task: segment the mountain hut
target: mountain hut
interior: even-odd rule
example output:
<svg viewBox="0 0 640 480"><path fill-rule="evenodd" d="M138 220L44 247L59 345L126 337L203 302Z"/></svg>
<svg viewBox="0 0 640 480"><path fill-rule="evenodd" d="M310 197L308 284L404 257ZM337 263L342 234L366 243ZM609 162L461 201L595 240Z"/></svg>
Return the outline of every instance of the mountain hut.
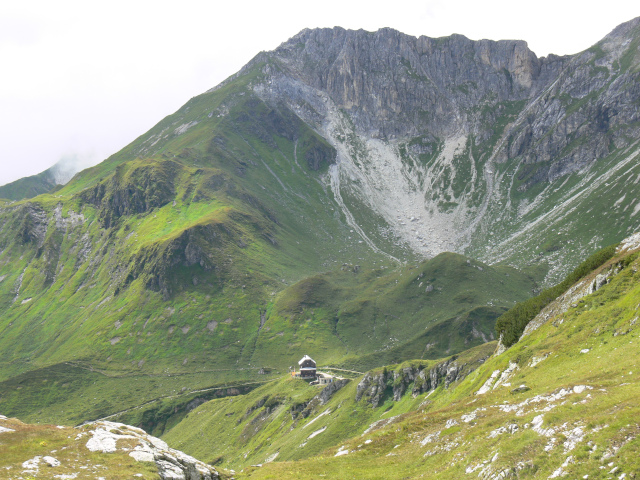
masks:
<svg viewBox="0 0 640 480"><path fill-rule="evenodd" d="M312 358L307 355L303 355L305 356L298 362L300 369L300 377L309 379L314 378L315 380L316 374L316 362Z"/></svg>

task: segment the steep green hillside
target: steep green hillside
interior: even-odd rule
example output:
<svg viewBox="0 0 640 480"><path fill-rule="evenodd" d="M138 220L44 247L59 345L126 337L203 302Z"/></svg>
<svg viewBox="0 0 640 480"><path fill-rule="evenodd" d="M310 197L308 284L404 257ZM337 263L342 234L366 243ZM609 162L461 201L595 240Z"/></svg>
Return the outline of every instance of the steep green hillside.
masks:
<svg viewBox="0 0 640 480"><path fill-rule="evenodd" d="M383 393L380 407L374 409L367 400L355 401L360 378L339 380L328 386L309 386L307 382L287 376L255 390L249 395L211 401L189 413L186 418L163 437L170 444L208 462L235 469L272 460L289 461L322 454L324 450L361 433L373 422L413 410L421 402L408 397L399 402L393 400L393 379L389 378L388 390ZM467 351L462 355L443 362L431 361L416 361L384 368L392 371L413 370L438 371L438 366L453 362L461 367L457 375L461 379L480 365L495 350L495 342ZM445 368L439 375L439 382L449 384ZM451 384L460 382L453 379Z"/></svg>
<svg viewBox="0 0 640 480"><path fill-rule="evenodd" d="M622 243L614 257L581 279L534 318L521 340L505 352L493 354L495 341L447 359L409 362L377 369L356 378L340 380L326 387L315 387L287 375L243 395L210 401L189 412L186 417L163 437L175 448L180 448L208 462L233 468L233 478L494 478L636 478L640 472L640 408L636 400L640 392L638 310L640 303L640 234ZM156 465L134 462L128 454L137 442L161 450L155 458L188 458L126 425L98 423L73 430L63 427L29 425L1 416L0 466L11 479L35 473L40 479L62 474L83 478L106 470L115 478L127 478L135 472L146 478L155 478ZM115 453L88 450L91 436L114 438Z"/></svg>
<svg viewBox="0 0 640 480"><path fill-rule="evenodd" d="M21 200L27 198L32 198L41 194L49 192L57 186L54 176L47 170L36 175L19 179L19 180L0 186L0 198L11 200Z"/></svg>
<svg viewBox="0 0 640 480"><path fill-rule="evenodd" d="M494 339L494 326L496 318L513 304L514 299L528 297L535 288L535 283L527 276L509 267L491 267L452 253L445 253L415 266L398 269L390 273L383 269L368 270L352 265L344 265L340 271L309 277L282 291L268 311L267 321L257 340L253 361L266 362L261 356L277 351L283 359L279 363L293 365L299 358L295 355L302 350L325 364L339 362L341 366L361 370L396 362L409 358L440 358ZM342 354L327 357L332 350Z"/></svg>
<svg viewBox="0 0 640 480"><path fill-rule="evenodd" d="M272 376L284 372L305 353L313 355L319 362L351 369L365 369L384 364L385 360L400 361L406 358L436 358L480 344L492 338L496 318L509 306L526 297L535 285L530 278L512 269L490 267L454 254L443 254L416 267L369 269L349 265L338 271L307 278L283 290L261 310L257 310L250 328L234 327L234 323L214 320L203 310L200 330L190 336L193 319L185 325L164 322L168 332L159 331L148 321L126 325L124 320L110 320L107 328L115 333L104 338L104 332L92 332L93 337L71 336L67 341L84 348L87 356L70 362L58 351L63 363L28 371L0 383L0 410L28 421L43 420L71 423L100 418L144 404L132 422L160 434L176 408L182 412L194 399L205 400L234 388L234 394L253 388ZM146 343L155 348L152 362L148 366L144 360L118 361L117 353L134 359L133 352L114 349L121 343L144 353ZM234 357L232 348L220 348L230 335L243 341ZM166 319L174 322L179 313L171 312L173 298L164 302ZM162 305L161 293L147 293L142 298ZM100 353L95 342L107 342L106 353ZM129 299L131 312L141 306L133 299ZM162 364L163 357L170 360L179 356L173 365ZM143 334L128 335L126 327ZM23 336L36 339L30 331L26 330ZM16 354L28 346L14 346ZM198 348L198 356L184 350Z"/></svg>
<svg viewBox="0 0 640 480"><path fill-rule="evenodd" d="M331 148L303 123L284 117L247 93L242 81L232 87L198 97L177 114L180 122L143 158L135 158L147 141L141 139L98 166L83 172L54 196L42 196L32 201L4 205L1 210L0 295L2 341L0 359L4 379L16 372L69 360L98 361L99 366L113 370L143 367L146 371L193 370L192 364L247 367L245 355L252 350L251 336L260 329L261 312L280 289L312 272L326 270L348 258L361 258L363 266L378 257L368 247L349 240L348 226L333 212L318 177L331 159ZM243 123L242 117L259 120L258 114L272 120L274 126ZM235 107L228 116L212 112L227 103ZM176 120L170 117L150 133L165 131ZM193 121L186 112L197 112Z"/></svg>
<svg viewBox="0 0 640 480"><path fill-rule="evenodd" d="M266 364L251 366L257 335L264 323L264 314L277 292L311 273L328 270L355 258L362 265L396 266L350 237L349 226L337 214L319 179L333 158L331 147L300 121L261 102L246 87L251 75L236 84L198 97L149 133L164 136L147 143L149 136L140 139L110 159L82 173L54 195L0 205L0 380L6 380L0 403L27 420L46 419L75 422L95 418L173 393L179 382L137 379L148 384L130 394L125 387L97 389L99 400L80 409L84 389L66 390L65 361L86 369L72 372L82 385L90 383L93 368L105 373L98 383L104 385L125 385L139 373L164 377L176 373L207 373L187 386L188 390L261 380L260 367L284 367L263 354ZM55 392L50 395L38 390L42 369L57 364L50 380Z"/></svg>
<svg viewBox="0 0 640 480"><path fill-rule="evenodd" d="M560 283L545 290L536 296L518 304L501 316L496 323L496 331L503 345L509 347L516 343L530 322L550 303L563 294L579 280L609 260L616 252L618 245L613 244L599 251L592 255L582 263Z"/></svg>
<svg viewBox="0 0 640 480"><path fill-rule="evenodd" d="M237 478L381 478L560 478L636 478L640 473L640 407L636 401L640 391L640 375L638 306L640 302L639 240L623 243L615 257L583 278L569 290L574 297L562 296L549 305L554 314L547 310L534 320L535 327L506 352L493 355L472 371L451 368L471 360L463 355L439 370L431 363L414 362L374 371L338 390L326 403L308 401L320 391L289 379L260 388L248 396L210 402L191 412L183 422L166 434L166 438L187 451L241 470ZM433 390L431 371L447 373L451 382L440 381Z"/></svg>
<svg viewBox="0 0 640 480"><path fill-rule="evenodd" d="M212 369L190 373L164 374L151 374L137 371L123 372L98 371L83 364L64 363L25 372L0 383L0 408L12 416L31 422L53 422L71 425L78 425L89 420L131 418L135 420L130 421L154 434L161 434L165 428L170 428L191 409L207 400L246 393L273 378L271 374L259 375L251 369Z"/></svg>

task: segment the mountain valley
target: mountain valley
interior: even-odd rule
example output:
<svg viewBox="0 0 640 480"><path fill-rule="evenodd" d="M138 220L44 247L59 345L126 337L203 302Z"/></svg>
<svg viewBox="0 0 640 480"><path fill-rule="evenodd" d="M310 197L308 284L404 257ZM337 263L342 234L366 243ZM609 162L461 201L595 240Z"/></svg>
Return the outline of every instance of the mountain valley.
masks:
<svg viewBox="0 0 640 480"><path fill-rule="evenodd" d="M153 452L153 461L194 456L214 466L209 478L336 478L336 472L355 478L408 478L636 478L640 471L636 397L638 392L637 267L640 179L640 17L618 27L597 44L576 55L538 57L521 41L472 41L459 34L444 38L412 37L388 28L373 32L332 29L304 30L270 52L261 52L233 77L190 101L113 156L67 180L51 172L0 187L0 281L0 415L0 468L20 479L27 459L55 457L51 444L75 450L86 465L118 462L70 442L76 431L37 426L46 423L105 429L127 437L127 452L165 441L186 453ZM315 358L320 370L343 376L323 389L291 378L288 371L304 354ZM148 462L132 463L111 478L156 477ZM36 469L35 479L72 474L50 466ZM195 468L190 460L177 464L183 478Z"/></svg>

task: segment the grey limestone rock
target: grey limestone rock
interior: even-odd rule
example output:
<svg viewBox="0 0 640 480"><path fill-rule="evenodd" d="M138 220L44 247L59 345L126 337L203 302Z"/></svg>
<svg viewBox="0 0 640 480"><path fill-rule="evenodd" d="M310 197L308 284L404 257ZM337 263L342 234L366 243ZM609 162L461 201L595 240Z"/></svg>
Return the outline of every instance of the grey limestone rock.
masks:
<svg viewBox="0 0 640 480"><path fill-rule="evenodd" d="M597 274L591 286L591 293L592 293L598 290L608 283L611 272L609 270L609 272Z"/></svg>
<svg viewBox="0 0 640 480"><path fill-rule="evenodd" d="M266 69L273 83L283 88L281 95L284 99L286 78L293 79L327 95L339 108L348 112L360 132L374 138L418 137L443 138L461 130L473 133L481 144L493 134L493 122L509 102L518 102L525 115L519 117L498 157L503 161L519 157L524 164L545 164L527 179L523 188L579 170L608 154L612 142L619 146L628 144L627 137L632 131L637 138L640 113L635 105L640 97L640 83L637 69L623 70L622 58L629 55L629 38L637 36L640 19L637 18L618 27L594 47L576 55L537 57L524 41L512 40L494 41L488 40L472 41L461 35L439 38L415 37L387 28L374 32L346 30L341 28L304 30L272 52L261 54L254 62L270 61L279 68ZM482 118L479 114L482 106L490 106L488 117L485 107ZM579 145L573 149L565 149L572 142ZM571 107L580 100L580 108Z"/></svg>
<svg viewBox="0 0 640 480"><path fill-rule="evenodd" d="M325 387L323 389L317 396L319 400L322 405L326 404L333 395L336 392L349 383L349 379L338 379L330 383Z"/></svg>
<svg viewBox="0 0 640 480"><path fill-rule="evenodd" d="M150 435L138 428L123 424L105 421L100 421L93 424L95 428L91 432L92 436L88 441L86 445L89 450L109 453L118 450L118 440L123 439L137 441L137 445L128 454L137 461L152 462L156 464L160 478L164 480L219 480L218 472L212 467L180 451L171 448L163 441Z"/></svg>
<svg viewBox="0 0 640 480"><path fill-rule="evenodd" d="M476 368L477 364L462 364L451 358L428 369L421 366L409 366L393 372L384 370L376 375L371 372L366 373L356 388L356 402L363 398L375 408L382 404L386 395L391 395L394 401L399 401L412 384L411 394L414 396L434 390L443 383L445 388L449 388L451 384L464 378Z"/></svg>
<svg viewBox="0 0 640 480"><path fill-rule="evenodd" d="M546 221L558 228L566 223L560 212L570 215L569 206L552 199L545 186L576 173L585 182L576 186L562 185L563 200L579 192L587 197L602 175L603 162L621 163L635 151L640 133L640 74L639 61L640 17L623 24L591 48L574 55L537 57L522 40L474 41L458 34L443 38L415 37L387 28L373 32L347 30L340 28L304 30L271 52L262 52L232 79L259 68L262 77L252 85L253 92L273 110L292 112L335 148L337 159L331 160L332 151L310 160L312 169L320 157L330 164L331 186L367 205L381 218L366 233L375 238L379 231L392 231L395 241L424 259L445 251L463 252L490 263L526 256L530 261L538 252L513 246L514 233L535 229L536 235L547 237L553 234L533 222L542 214L556 210ZM554 282L568 271L579 249L586 250L596 231L589 231L554 251L560 265L548 276ZM409 225L401 214L419 216L422 221ZM628 220L633 208L620 213ZM573 257L562 257L562 252L571 250ZM349 199L342 209L350 209Z"/></svg>

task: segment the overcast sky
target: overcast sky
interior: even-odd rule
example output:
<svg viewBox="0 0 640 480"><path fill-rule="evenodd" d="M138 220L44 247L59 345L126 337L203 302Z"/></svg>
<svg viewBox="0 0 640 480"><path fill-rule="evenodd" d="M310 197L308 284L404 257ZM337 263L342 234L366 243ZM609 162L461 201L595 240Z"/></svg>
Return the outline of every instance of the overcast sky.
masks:
<svg viewBox="0 0 640 480"><path fill-rule="evenodd" d="M230 6L222 6L222 1L184 0L180 2L121 0L105 2L61 0L51 1L8 0L0 3L0 185L44 170L65 156L95 164L126 145L194 96L212 87L239 69L261 50L272 50L305 27L341 27L374 31L382 27L391 27L412 35L443 36L458 32L472 39L524 39L537 55L578 53L592 45L621 23L640 15L640 3L636 0L581 1L543 0L516 3L512 0L334 1L236 1Z"/></svg>

